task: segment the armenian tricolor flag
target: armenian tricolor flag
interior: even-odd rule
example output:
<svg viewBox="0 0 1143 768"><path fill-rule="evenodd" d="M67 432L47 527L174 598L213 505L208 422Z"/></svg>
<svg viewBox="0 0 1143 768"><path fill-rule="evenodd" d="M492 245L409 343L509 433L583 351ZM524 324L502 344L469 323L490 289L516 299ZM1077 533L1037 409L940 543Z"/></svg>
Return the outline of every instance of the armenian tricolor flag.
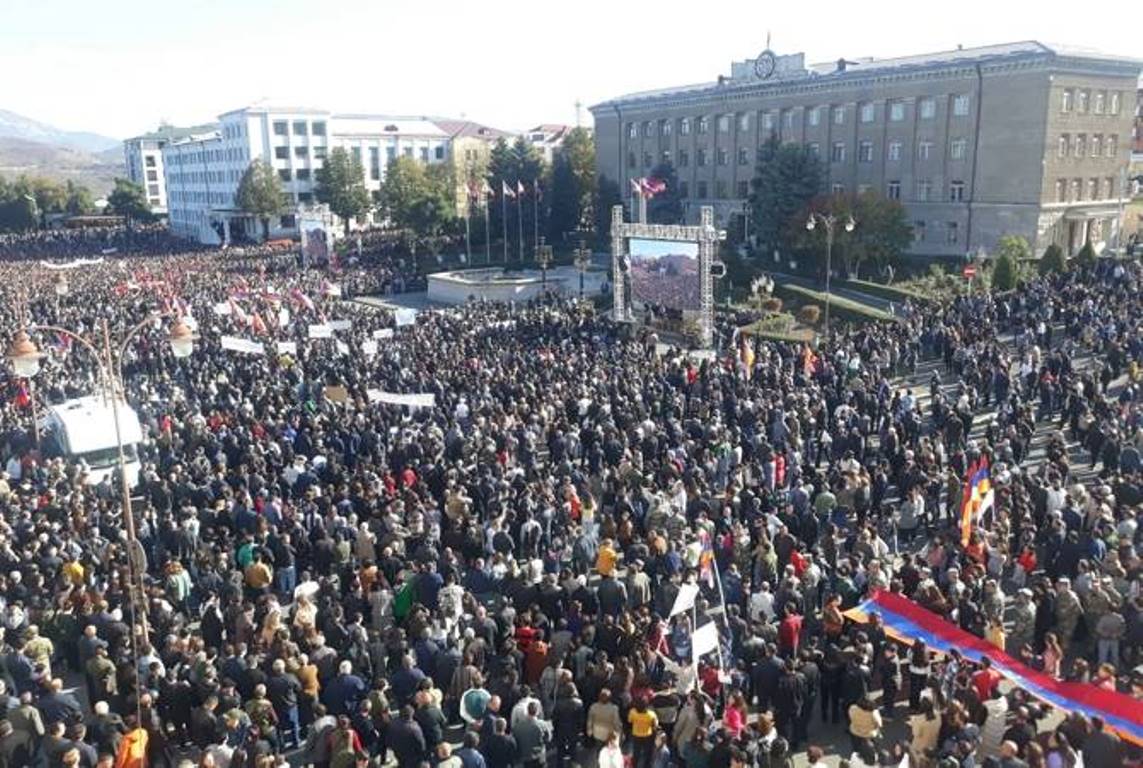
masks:
<svg viewBox="0 0 1143 768"><path fill-rule="evenodd" d="M961 545L967 547L973 523L993 505L994 495L990 480L989 464L986 456L982 456L972 464L967 472L961 510Z"/></svg>
<svg viewBox="0 0 1143 768"><path fill-rule="evenodd" d="M1100 716L1106 724L1123 738L1143 747L1143 707L1131 696L1102 689L1090 683L1064 682L1031 668L985 641L902 596L888 591L877 591L856 607L845 612L847 618L860 623L867 622L870 615L875 613L881 616L887 637L908 645L919 639L924 640L929 649L944 654L954 647L966 658L978 664L985 655L991 659L993 668L1011 680L1015 686L1061 710Z"/></svg>
<svg viewBox="0 0 1143 768"><path fill-rule="evenodd" d="M705 579L709 586L713 587L715 583L715 575L714 571L715 559L715 555L710 534L704 529L700 529L698 538L701 546L698 565L700 577Z"/></svg>

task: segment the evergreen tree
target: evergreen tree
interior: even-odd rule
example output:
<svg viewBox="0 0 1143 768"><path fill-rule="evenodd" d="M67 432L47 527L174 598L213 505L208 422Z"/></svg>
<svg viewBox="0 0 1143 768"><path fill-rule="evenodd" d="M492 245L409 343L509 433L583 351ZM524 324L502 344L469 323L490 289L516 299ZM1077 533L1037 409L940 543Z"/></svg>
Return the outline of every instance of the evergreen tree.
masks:
<svg viewBox="0 0 1143 768"><path fill-rule="evenodd" d="M115 178L113 191L108 197L108 211L124 217L129 229L136 222L143 223L149 222L154 218L142 186L124 178Z"/></svg>
<svg viewBox="0 0 1143 768"><path fill-rule="evenodd" d="M1075 257L1075 264L1081 269L1087 270L1095 267L1098 260L1093 245L1089 239Z"/></svg>
<svg viewBox="0 0 1143 768"><path fill-rule="evenodd" d="M1045 275L1067 271L1067 264L1063 251L1061 247L1053 243L1047 247L1038 265L1040 274Z"/></svg>
<svg viewBox="0 0 1143 768"><path fill-rule="evenodd" d="M821 164L817 157L802 145L782 144L772 135L760 149L750 197L752 230L761 251L767 255L776 249L790 249L799 237L799 230L805 223L801 218L810 202L821 190Z"/></svg>

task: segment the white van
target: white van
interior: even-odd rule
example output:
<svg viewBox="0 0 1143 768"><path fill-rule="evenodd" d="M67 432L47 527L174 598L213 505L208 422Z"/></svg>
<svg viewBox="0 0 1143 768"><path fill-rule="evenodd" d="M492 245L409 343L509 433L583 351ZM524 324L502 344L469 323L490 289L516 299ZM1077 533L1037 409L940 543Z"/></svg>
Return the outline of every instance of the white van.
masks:
<svg viewBox="0 0 1143 768"><path fill-rule="evenodd" d="M113 412L110 400L99 396L88 396L67 401L49 408L43 422L45 437L44 446L48 456L62 456L72 463L83 463L88 469L87 482L96 485L115 473L119 459ZM124 402L118 405L120 431L126 464L126 476L130 487L134 487L138 480L140 466L137 447L143 438L141 426L136 412Z"/></svg>

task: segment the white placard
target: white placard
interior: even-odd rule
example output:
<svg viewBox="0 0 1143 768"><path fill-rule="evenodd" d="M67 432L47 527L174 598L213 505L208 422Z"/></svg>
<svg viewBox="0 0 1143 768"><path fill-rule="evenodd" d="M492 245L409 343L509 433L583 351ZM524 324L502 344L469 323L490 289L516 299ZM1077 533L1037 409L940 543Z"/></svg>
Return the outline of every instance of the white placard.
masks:
<svg viewBox="0 0 1143 768"><path fill-rule="evenodd" d="M221 345L224 350L234 351L249 354L265 354L265 350L264 346L261 342L230 336L221 336Z"/></svg>
<svg viewBox="0 0 1143 768"><path fill-rule="evenodd" d="M181 318L182 322L193 332L197 332L199 328L199 325L196 319L189 314Z"/></svg>
<svg viewBox="0 0 1143 768"><path fill-rule="evenodd" d="M717 625L712 621L692 633L692 649L693 659L698 660L703 654L718 650L719 637Z"/></svg>
<svg viewBox="0 0 1143 768"><path fill-rule="evenodd" d="M435 395L431 393L415 394L403 394L387 392L376 389L369 389L366 394L370 402L406 406L415 408L422 407L435 407Z"/></svg>
<svg viewBox="0 0 1143 768"><path fill-rule="evenodd" d="M214 314L222 316L227 316L231 314L231 307L229 302L221 302L216 304L212 307Z"/></svg>
<svg viewBox="0 0 1143 768"><path fill-rule="evenodd" d="M335 341L336 349L339 354L345 356L349 356L350 352L349 346L340 341Z"/></svg>
<svg viewBox="0 0 1143 768"><path fill-rule="evenodd" d="M293 355L297 355L297 343L292 341L275 341L277 353L280 355L288 354Z"/></svg>
<svg viewBox="0 0 1143 768"><path fill-rule="evenodd" d="M362 343L362 353L367 357L371 357L377 354L378 350L378 343L373 340L367 340Z"/></svg>
<svg viewBox="0 0 1143 768"><path fill-rule="evenodd" d="M308 327L308 336L312 339L320 339L331 338L333 334L333 328L327 323L321 324L310 324Z"/></svg>
<svg viewBox="0 0 1143 768"><path fill-rule="evenodd" d="M410 308L400 308L395 311L395 324L399 327L415 324L418 310Z"/></svg>
<svg viewBox="0 0 1143 768"><path fill-rule="evenodd" d="M280 328L284 328L290 323L290 313L288 309L283 307L278 310L278 323Z"/></svg>
<svg viewBox="0 0 1143 768"><path fill-rule="evenodd" d="M325 287L324 292L326 296L340 298L342 295L342 290L339 284L328 283Z"/></svg>
<svg viewBox="0 0 1143 768"><path fill-rule="evenodd" d="M373 331L372 336L373 339L389 339L394 337L394 328L385 328Z"/></svg>
<svg viewBox="0 0 1143 768"><path fill-rule="evenodd" d="M700 590L696 584L684 583L680 587L669 617L670 618L690 610L695 604L697 596Z"/></svg>
<svg viewBox="0 0 1143 768"><path fill-rule="evenodd" d="M326 324L335 331L346 331L352 328L352 320L332 320Z"/></svg>

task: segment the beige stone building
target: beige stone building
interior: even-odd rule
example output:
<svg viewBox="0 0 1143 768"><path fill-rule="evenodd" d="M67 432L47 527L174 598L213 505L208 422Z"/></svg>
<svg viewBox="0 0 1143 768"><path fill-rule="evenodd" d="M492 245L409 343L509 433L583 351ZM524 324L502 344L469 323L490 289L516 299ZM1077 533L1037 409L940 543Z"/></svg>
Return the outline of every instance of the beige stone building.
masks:
<svg viewBox="0 0 1143 768"><path fill-rule="evenodd" d="M463 218L468 214L469 200L468 189L470 184L479 184L485 177L491 151L498 139L503 138L508 142L514 138L513 134L470 121L439 119L434 121L438 127L450 136L449 160L456 184L457 215Z"/></svg>
<svg viewBox="0 0 1143 768"><path fill-rule="evenodd" d="M1075 253L1089 237L1098 249L1114 241L1130 150L1136 89L1143 62L1030 41L890 59L841 60L825 65L806 65L803 54L778 56L767 50L756 59L732 63L731 73L712 82L622 96L593 106L598 170L628 190L628 179L647 175L659 161L670 160L678 174L689 221L696 219L700 205L713 205L721 227L741 226L759 147L771 136L806 145L823 160L824 192L846 194L874 190L904 203L914 230L913 256L950 258L991 251L1001 236L1012 233L1028 237L1038 255L1052 241Z"/></svg>

